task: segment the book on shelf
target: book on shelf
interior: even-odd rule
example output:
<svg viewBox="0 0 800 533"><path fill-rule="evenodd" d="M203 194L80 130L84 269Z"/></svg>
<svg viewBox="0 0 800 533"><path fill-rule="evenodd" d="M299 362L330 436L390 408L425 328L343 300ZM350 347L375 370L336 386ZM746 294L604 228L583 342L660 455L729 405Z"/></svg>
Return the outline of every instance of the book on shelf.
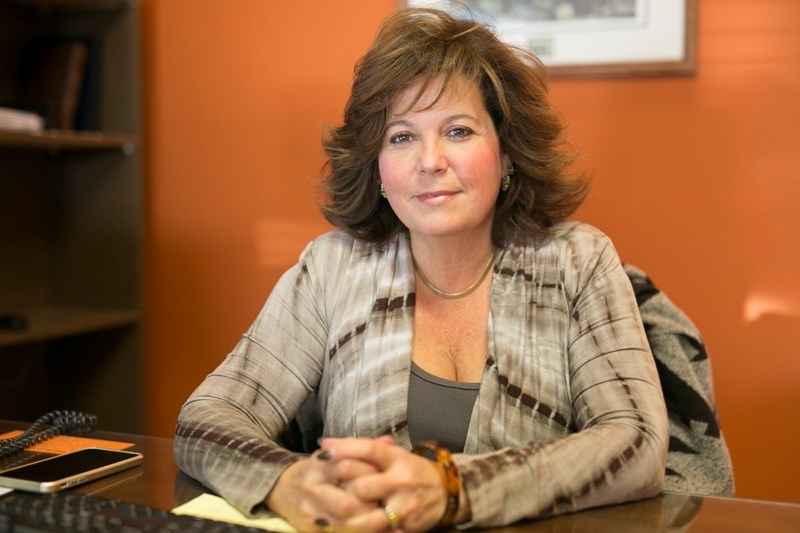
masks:
<svg viewBox="0 0 800 533"><path fill-rule="evenodd" d="M44 118L32 112L6 107L0 107L0 130L12 131L35 132L43 131L44 126Z"/></svg>
<svg viewBox="0 0 800 533"><path fill-rule="evenodd" d="M95 131L100 130L98 105L100 97L101 45L98 39L90 37L83 37L79 40L86 44L87 50L83 81L76 114L75 125L75 130Z"/></svg>
<svg viewBox="0 0 800 533"><path fill-rule="evenodd" d="M88 44L80 39L44 39L35 40L28 44L23 54L22 63L20 101L25 107L41 112L45 118L45 126L49 128L62 129L74 129L84 81L88 52Z"/></svg>

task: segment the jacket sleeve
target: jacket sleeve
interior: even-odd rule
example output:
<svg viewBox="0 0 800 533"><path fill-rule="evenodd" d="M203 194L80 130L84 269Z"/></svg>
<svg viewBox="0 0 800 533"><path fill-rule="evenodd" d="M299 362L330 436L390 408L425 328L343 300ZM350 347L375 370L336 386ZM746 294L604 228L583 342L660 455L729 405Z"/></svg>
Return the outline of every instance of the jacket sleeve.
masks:
<svg viewBox="0 0 800 533"><path fill-rule="evenodd" d="M524 518L537 518L654 496L662 490L668 438L667 416L658 376L644 332L631 286L610 241L583 255L567 254L565 279L568 315L565 385L569 390L573 432L562 438L476 455L457 455L456 460L472 512L471 525L484 527L509 524Z"/></svg>
<svg viewBox="0 0 800 533"><path fill-rule="evenodd" d="M278 437L319 382L323 366L326 331L322 292L314 283L313 249L308 247L298 264L282 276L252 325L225 360L199 385L183 406L178 419L174 442L174 457L180 469L209 487L244 513L251 514L262 510L265 498L284 469L302 457L278 445Z"/></svg>

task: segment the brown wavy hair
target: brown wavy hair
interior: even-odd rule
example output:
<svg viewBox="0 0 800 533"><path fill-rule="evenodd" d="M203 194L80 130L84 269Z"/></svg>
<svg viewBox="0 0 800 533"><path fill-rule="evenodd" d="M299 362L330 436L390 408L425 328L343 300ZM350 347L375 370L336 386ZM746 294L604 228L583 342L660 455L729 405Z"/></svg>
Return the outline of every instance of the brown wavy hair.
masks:
<svg viewBox="0 0 800 533"><path fill-rule="evenodd" d="M491 239L497 247L545 232L553 223L572 214L584 199L589 183L583 176L570 176L567 171L575 157L562 140L563 123L548 101L547 71L539 60L528 52L501 42L491 27L472 18L426 8L402 8L384 20L372 46L356 65L350 97L345 108L343 126L327 129L322 146L327 156L326 173L320 187L325 198L319 207L329 222L358 238L375 243L384 242L404 227L389 205L379 194L380 179L377 160L384 141L388 108L396 95L420 79L423 83L417 98L432 84L441 79L440 94L457 75L478 85L498 135L501 149L512 159L515 170L509 190L498 195Z"/></svg>

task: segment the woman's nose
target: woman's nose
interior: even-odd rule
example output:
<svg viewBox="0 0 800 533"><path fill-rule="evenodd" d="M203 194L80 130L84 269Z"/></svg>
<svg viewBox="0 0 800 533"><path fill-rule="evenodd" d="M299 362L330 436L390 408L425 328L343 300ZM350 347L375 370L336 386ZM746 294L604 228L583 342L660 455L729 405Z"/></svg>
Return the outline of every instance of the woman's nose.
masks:
<svg viewBox="0 0 800 533"><path fill-rule="evenodd" d="M427 174L433 176L441 173L447 168L446 158L443 152L439 139L430 139L422 142L419 157L418 166L421 173Z"/></svg>

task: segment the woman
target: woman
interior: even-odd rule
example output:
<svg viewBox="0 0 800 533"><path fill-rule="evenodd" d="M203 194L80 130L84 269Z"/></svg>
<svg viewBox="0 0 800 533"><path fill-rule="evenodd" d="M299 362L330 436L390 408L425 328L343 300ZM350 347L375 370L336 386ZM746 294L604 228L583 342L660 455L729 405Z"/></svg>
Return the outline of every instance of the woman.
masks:
<svg viewBox="0 0 800 533"><path fill-rule="evenodd" d="M662 488L668 429L658 379L629 282L609 239L589 225L566 221L585 195L586 182L566 176L570 157L560 144L561 122L548 104L544 69L534 57L500 42L486 26L434 10L402 9L389 17L359 64L342 126L330 131L324 143L329 160L324 214L338 229L311 242L296 265L281 278L251 328L227 359L201 384L181 410L174 450L180 468L210 486L247 514L271 507L301 530L375 531L393 528L419 532L440 525L490 526L656 495ZM280 447L276 440L310 395L314 395L325 427L319 450L307 458ZM447 445L424 443L432 437Z"/></svg>

